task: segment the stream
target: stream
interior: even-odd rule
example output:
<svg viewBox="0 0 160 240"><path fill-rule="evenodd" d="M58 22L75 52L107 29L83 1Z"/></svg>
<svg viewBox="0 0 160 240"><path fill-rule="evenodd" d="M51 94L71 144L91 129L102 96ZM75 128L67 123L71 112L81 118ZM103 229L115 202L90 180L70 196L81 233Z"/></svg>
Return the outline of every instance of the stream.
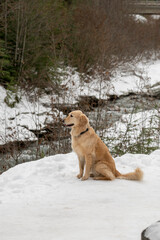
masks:
<svg viewBox="0 0 160 240"><path fill-rule="evenodd" d="M118 97L115 95L110 96L109 100L99 100L94 97L81 96L81 98L77 104L69 105L70 106L59 105L60 110L65 114L73 110L77 109L81 109L87 115L90 120L91 125L96 131L100 131L107 128L111 127L114 123L120 120L123 114L134 113L154 109L160 106L160 101L159 97L155 96L142 95L133 93L129 93L129 94ZM0 173L1 173L14 166L18 164L39 159L47 156L54 155L60 153L66 153L71 151L71 147L69 130L63 126L62 122L59 122L53 126L51 131L43 131L43 133L36 133L39 141L23 142L19 142L9 143L4 146L0 146Z"/></svg>

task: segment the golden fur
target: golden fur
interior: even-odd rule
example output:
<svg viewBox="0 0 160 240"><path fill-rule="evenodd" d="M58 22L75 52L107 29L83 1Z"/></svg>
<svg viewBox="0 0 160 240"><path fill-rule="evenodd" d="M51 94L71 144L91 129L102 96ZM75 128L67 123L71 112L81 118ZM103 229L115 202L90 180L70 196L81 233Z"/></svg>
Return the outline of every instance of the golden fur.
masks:
<svg viewBox="0 0 160 240"><path fill-rule="evenodd" d="M121 174L116 168L115 163L107 147L98 136L90 125L88 119L81 111L77 110L70 113L64 121L67 127L71 127L72 148L76 153L78 157L79 161L79 174L76 176L82 180L87 180L91 175L96 180L113 180L116 178L132 180L141 180L143 176L143 172L138 168L133 172L125 174ZM85 174L84 171L84 165L85 167Z"/></svg>

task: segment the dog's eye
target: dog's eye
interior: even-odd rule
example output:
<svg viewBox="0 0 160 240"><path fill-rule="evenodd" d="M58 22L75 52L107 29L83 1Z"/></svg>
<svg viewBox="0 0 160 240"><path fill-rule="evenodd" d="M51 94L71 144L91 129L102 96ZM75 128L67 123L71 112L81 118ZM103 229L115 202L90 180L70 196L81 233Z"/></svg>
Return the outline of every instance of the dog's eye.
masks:
<svg viewBox="0 0 160 240"><path fill-rule="evenodd" d="M73 115L70 115L70 117L73 117Z"/></svg>

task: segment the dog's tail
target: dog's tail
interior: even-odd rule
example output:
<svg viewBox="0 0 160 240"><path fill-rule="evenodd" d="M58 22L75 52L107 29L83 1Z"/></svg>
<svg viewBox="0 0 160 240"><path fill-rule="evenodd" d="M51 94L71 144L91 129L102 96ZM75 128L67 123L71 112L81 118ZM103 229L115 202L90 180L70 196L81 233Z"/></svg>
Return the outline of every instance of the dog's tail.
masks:
<svg viewBox="0 0 160 240"><path fill-rule="evenodd" d="M121 174L117 169L116 172L116 178L120 179L133 180L141 181L143 177L143 173L141 169L140 168L136 168L134 172L132 172L125 174Z"/></svg>

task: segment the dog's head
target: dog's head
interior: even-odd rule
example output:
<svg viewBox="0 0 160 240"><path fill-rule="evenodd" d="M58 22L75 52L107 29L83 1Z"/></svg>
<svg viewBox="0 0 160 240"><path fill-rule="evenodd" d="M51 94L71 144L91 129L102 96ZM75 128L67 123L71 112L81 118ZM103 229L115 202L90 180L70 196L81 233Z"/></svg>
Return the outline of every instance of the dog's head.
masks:
<svg viewBox="0 0 160 240"><path fill-rule="evenodd" d="M80 127L84 127L89 123L88 119L85 114L84 114L79 110L75 111L70 112L66 119L65 118L64 122L67 127L74 127L78 126Z"/></svg>

